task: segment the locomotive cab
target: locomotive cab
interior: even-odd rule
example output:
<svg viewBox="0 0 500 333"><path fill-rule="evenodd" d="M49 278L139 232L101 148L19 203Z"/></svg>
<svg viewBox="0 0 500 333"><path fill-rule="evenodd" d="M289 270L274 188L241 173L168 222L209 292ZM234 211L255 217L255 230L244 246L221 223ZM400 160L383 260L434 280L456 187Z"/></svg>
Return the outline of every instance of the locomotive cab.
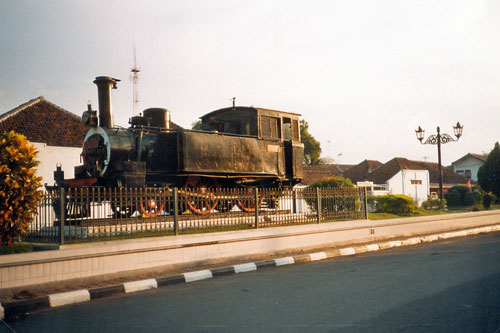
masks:
<svg viewBox="0 0 500 333"><path fill-rule="evenodd" d="M272 151L278 153L283 149L285 165L285 175L287 179L300 179L302 175L303 145L300 140L299 120L300 114L255 107L234 106L213 111L201 117L202 124L201 129L204 131L213 131L226 134L244 136L256 137L261 140L270 141L274 141L277 143L267 145L268 152Z"/></svg>

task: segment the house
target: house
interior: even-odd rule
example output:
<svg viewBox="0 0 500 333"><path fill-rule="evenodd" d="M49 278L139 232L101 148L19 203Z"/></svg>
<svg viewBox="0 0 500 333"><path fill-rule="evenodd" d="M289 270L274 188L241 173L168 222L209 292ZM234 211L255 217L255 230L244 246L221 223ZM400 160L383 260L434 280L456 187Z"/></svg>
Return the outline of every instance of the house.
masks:
<svg viewBox="0 0 500 333"><path fill-rule="evenodd" d="M435 163L416 161L411 161L405 158L395 158L382 165L379 161L370 161L366 160L348 170L344 173L344 177L350 178L352 182L373 191L373 194L382 194L386 193L403 194L412 197L419 205L426 200L430 193L439 191L439 166ZM443 168L443 187L444 191L456 185L463 185L467 184L467 179L453 172L451 169Z"/></svg>
<svg viewBox="0 0 500 333"><path fill-rule="evenodd" d="M74 177L74 166L81 164L80 155L84 137L89 128L81 123L81 118L74 114L48 101L42 95L9 111L0 115L0 133L12 130L25 136L34 146L38 152L37 159L40 163L37 169L37 175L42 177L42 183L54 184L54 180L53 173L59 163L62 167L66 178L70 178Z"/></svg>
<svg viewBox="0 0 500 333"><path fill-rule="evenodd" d="M462 157L452 163L452 168L454 172L465 177L465 178L470 179L476 182L478 181L477 175L479 169L484 163L489 155L483 154L468 153Z"/></svg>

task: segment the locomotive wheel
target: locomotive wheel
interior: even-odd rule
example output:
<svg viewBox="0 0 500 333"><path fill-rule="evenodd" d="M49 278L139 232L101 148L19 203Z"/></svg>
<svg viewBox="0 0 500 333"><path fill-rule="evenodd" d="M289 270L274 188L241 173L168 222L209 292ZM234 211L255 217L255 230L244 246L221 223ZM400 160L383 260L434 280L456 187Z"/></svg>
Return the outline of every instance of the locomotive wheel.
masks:
<svg viewBox="0 0 500 333"><path fill-rule="evenodd" d="M187 204L192 212L202 215L207 214L214 210L217 206L218 200L215 195L220 193L220 185L214 178L190 177L186 180L185 187L186 190L184 194Z"/></svg>
<svg viewBox="0 0 500 333"><path fill-rule="evenodd" d="M251 189L249 189L245 191L240 193L250 198L246 199L238 200L237 203L238 207L243 211L248 212L255 212L255 206L254 191ZM263 196L259 196L258 203L258 208L259 210L264 199L264 197Z"/></svg>
<svg viewBox="0 0 500 333"><path fill-rule="evenodd" d="M141 202L141 211L143 215L143 216L150 217L155 217L159 215L163 209L164 208L164 204L163 202L159 208L158 205L157 201L153 199L150 199L146 201L146 205L145 206L143 202Z"/></svg>
<svg viewBox="0 0 500 333"><path fill-rule="evenodd" d="M135 206L133 205L118 205L112 204L111 206L113 213L114 217L118 218L122 217L123 218L127 218L133 215L133 213L137 210Z"/></svg>

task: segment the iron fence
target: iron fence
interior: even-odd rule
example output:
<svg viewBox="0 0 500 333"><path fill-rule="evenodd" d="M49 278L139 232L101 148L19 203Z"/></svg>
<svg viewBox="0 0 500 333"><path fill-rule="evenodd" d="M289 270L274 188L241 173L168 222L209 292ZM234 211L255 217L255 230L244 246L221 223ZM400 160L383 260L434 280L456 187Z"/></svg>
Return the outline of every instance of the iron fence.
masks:
<svg viewBox="0 0 500 333"><path fill-rule="evenodd" d="M366 201L366 194L364 190L354 189L305 188L299 189L259 189L255 188L241 189L226 189L205 187L191 188L165 188L74 188L53 190L46 192L43 199L39 201L38 213L29 227L24 240L29 242L62 244L87 241L167 235L264 227L359 219L367 218Z"/></svg>

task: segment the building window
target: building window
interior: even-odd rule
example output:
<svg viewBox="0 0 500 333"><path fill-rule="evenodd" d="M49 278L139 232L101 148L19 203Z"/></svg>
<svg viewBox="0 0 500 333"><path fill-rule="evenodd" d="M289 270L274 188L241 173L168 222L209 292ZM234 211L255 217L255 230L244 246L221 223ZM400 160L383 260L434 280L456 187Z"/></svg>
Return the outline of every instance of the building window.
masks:
<svg viewBox="0 0 500 333"><path fill-rule="evenodd" d="M411 180L411 184L414 185L420 185L422 184L422 180Z"/></svg>
<svg viewBox="0 0 500 333"><path fill-rule="evenodd" d="M471 170L465 170L464 175L464 177L468 178L466 179L471 179Z"/></svg>

